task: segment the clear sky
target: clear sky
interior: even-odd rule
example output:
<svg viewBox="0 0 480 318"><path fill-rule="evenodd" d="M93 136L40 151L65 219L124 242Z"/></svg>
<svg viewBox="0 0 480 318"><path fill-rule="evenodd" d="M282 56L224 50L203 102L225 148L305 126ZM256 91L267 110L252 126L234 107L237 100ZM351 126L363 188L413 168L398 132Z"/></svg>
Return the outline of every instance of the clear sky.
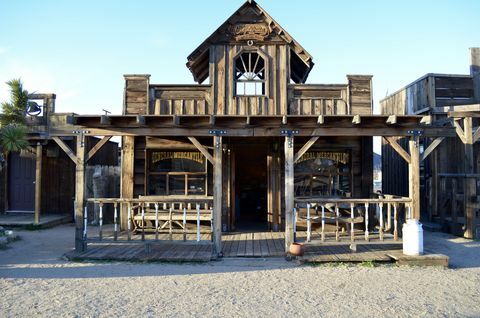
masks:
<svg viewBox="0 0 480 318"><path fill-rule="evenodd" d="M119 115L121 111L123 88L123 73L146 73L152 75L151 82L158 84L172 84L193 83L193 78L185 65L187 56L244 2L243 0L207 0L145 1L96 0L68 1L0 0L0 101L9 97L4 81L21 76L28 91L57 94L57 111L74 112L82 114L100 113L103 107ZM480 0L404 0L400 1L354 0L327 1L315 0L261 0L257 2L312 55L316 64L307 83L345 83L347 74L373 74L375 110L380 99L427 73L469 74L469 47L480 46Z"/></svg>

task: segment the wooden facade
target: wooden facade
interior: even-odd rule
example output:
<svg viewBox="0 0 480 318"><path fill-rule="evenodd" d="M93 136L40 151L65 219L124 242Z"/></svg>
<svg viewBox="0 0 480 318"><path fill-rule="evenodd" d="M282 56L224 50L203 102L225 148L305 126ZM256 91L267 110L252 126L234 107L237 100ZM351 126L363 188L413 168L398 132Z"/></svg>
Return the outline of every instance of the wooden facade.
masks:
<svg viewBox="0 0 480 318"><path fill-rule="evenodd" d="M421 165L422 220L437 223L445 230L466 237L478 237L479 233L477 212L479 208L477 204L477 189L475 185L480 169L478 162L480 147L476 141L474 134L479 124L476 114L480 113L480 93L480 48L471 48L471 71L469 75L438 74L427 74L381 101L381 110L384 115L404 115L417 114L428 115L432 123L441 127L455 127L458 133L458 138L448 138L440 140L433 140L425 137L422 142L425 149L432 144L438 143L437 150ZM384 140L382 149L383 173L383 190L388 193L404 195L408 192L408 179L407 166L397 153ZM406 149L407 141L398 141Z"/></svg>
<svg viewBox="0 0 480 318"><path fill-rule="evenodd" d="M348 230L353 242L360 230L366 241L374 230L381 241L385 231L391 231L394 238L398 240L398 221L408 218L419 218L420 175L420 157L429 155L420 151L417 132L430 137L455 136L455 129L430 126L421 115L372 116L372 75L348 75L345 84L306 84L307 78L314 64L311 55L253 0L243 5L187 58L187 64L197 85L160 85L150 83L150 75L140 74L125 75L123 115L99 115L51 114L48 133L40 130L61 145L69 138L76 137L76 148L63 145L63 149L75 164L76 178L76 249L79 253L87 248L87 243L105 238L101 216L98 237L89 240L87 201L99 206L114 205L113 243L117 242L123 231L129 243L142 242L150 250L152 243L158 243L160 231L167 232L170 239L179 234L187 240L194 224L198 244L207 230L215 257L222 257L222 234L233 231L284 231L285 252L295 240L297 227L304 223L311 234L313 212L321 223L323 240L327 228L334 226L333 237L338 240L345 236L339 232ZM84 144L88 136L103 136L100 146L114 136L122 136L121 181L121 198L88 199L85 194L85 165L91 156ZM371 198L373 182L373 136L385 136L407 162L410 176L408 197ZM398 137L407 137L409 149L403 151L397 142ZM381 212L376 219L374 209Z"/></svg>

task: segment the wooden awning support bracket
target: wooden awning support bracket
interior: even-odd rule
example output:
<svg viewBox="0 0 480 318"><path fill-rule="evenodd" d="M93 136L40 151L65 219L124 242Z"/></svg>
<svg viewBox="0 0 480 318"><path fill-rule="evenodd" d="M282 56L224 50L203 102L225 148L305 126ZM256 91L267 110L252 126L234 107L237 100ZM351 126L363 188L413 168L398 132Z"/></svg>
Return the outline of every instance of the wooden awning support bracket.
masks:
<svg viewBox="0 0 480 318"><path fill-rule="evenodd" d="M309 141L303 145L301 149L295 154L294 159L294 163L295 163L311 148L319 138L320 137L311 137Z"/></svg>
<svg viewBox="0 0 480 318"><path fill-rule="evenodd" d="M446 137L439 137L435 139L434 139L430 145L425 149L421 155L420 160L421 162L425 160L441 143L445 138Z"/></svg>
<svg viewBox="0 0 480 318"><path fill-rule="evenodd" d="M428 116L423 116L421 120L420 121L421 124L425 124L428 125L432 124L432 116L430 115L426 115Z"/></svg>
<svg viewBox="0 0 480 318"><path fill-rule="evenodd" d="M70 148L70 147L63 142L63 140L58 137L55 136L51 138L57 143L57 144L67 155L75 164L76 166L78 163L78 158Z"/></svg>
<svg viewBox="0 0 480 318"><path fill-rule="evenodd" d="M459 118L455 118L452 122L456 130L456 132L458 136L462 141L464 144L468 142L467 141L465 133L458 121L461 119Z"/></svg>
<svg viewBox="0 0 480 318"><path fill-rule="evenodd" d="M357 125L361 123L361 116L359 115L355 115L352 120L352 123Z"/></svg>
<svg viewBox="0 0 480 318"><path fill-rule="evenodd" d="M212 165L214 164L214 160L213 157L205 147L194 137L188 137L189 141L199 150Z"/></svg>
<svg viewBox="0 0 480 318"><path fill-rule="evenodd" d="M103 146L113 137L111 136L104 136L92 149L88 152L86 160L88 162Z"/></svg>
<svg viewBox="0 0 480 318"><path fill-rule="evenodd" d="M409 164L411 163L411 158L409 154L397 143L397 139L393 137L383 137L398 154Z"/></svg>

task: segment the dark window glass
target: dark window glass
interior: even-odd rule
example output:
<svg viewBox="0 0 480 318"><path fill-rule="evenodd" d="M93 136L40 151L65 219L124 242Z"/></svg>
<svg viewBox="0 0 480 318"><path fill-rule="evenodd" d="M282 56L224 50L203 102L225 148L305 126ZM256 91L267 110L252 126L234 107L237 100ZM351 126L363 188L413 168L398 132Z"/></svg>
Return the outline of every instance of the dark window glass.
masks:
<svg viewBox="0 0 480 318"><path fill-rule="evenodd" d="M350 183L351 178L350 169L350 157L348 152L331 152L320 151L316 152L308 152L299 160L295 166L295 196L314 196L337 197L347 197L351 196L351 187Z"/></svg>

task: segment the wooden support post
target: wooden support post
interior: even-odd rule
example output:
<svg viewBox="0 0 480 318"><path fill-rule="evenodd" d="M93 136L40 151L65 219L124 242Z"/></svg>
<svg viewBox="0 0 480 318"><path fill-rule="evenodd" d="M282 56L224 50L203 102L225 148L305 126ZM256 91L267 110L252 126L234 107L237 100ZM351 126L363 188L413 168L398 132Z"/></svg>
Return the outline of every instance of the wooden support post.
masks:
<svg viewBox="0 0 480 318"><path fill-rule="evenodd" d="M213 161L214 159L213 170L213 194L214 198L213 207L213 231L214 253L219 257L221 257L222 247L222 203L223 199L222 186L222 159L223 155L222 144L222 136L214 136L214 154Z"/></svg>
<svg viewBox="0 0 480 318"><path fill-rule="evenodd" d="M474 199L476 196L476 178L468 177L464 179L465 185L464 198L465 220L465 228L464 237L471 239L475 238L476 220ZM464 120L464 125L465 141L466 141L464 145L465 149L465 157L464 161L465 165L465 174L474 174L474 159L475 161L473 150L473 138L472 117L465 117Z"/></svg>
<svg viewBox="0 0 480 318"><path fill-rule="evenodd" d="M85 205L85 165L86 157L85 136L82 134L76 137L76 162L77 160L76 169L76 188L75 193L76 207L75 214L76 218L75 225L76 230L75 233L75 248L76 252L80 253L85 251L87 247L86 241L83 240L84 234L84 214L83 216Z"/></svg>
<svg viewBox="0 0 480 318"><path fill-rule="evenodd" d="M416 137L411 137L409 141L410 156L409 171L409 196L412 201L412 218L419 220L420 218L420 150L418 136Z"/></svg>
<svg viewBox="0 0 480 318"><path fill-rule="evenodd" d="M42 188L42 150L43 148L41 143L37 141L36 152L36 162L35 185L35 206L34 219L34 223L38 225L40 221L41 206Z"/></svg>
<svg viewBox="0 0 480 318"><path fill-rule="evenodd" d="M285 150L285 251L288 252L290 246L294 240L294 223L293 225L294 219L294 136L286 136L285 139L284 152Z"/></svg>
<svg viewBox="0 0 480 318"><path fill-rule="evenodd" d="M135 137L131 136L123 136L122 139L122 148L121 171L121 198L126 199L132 199L134 194L134 153ZM132 213L130 203L128 206L124 204L121 207L120 221L121 229L127 229L129 221L128 210Z"/></svg>

